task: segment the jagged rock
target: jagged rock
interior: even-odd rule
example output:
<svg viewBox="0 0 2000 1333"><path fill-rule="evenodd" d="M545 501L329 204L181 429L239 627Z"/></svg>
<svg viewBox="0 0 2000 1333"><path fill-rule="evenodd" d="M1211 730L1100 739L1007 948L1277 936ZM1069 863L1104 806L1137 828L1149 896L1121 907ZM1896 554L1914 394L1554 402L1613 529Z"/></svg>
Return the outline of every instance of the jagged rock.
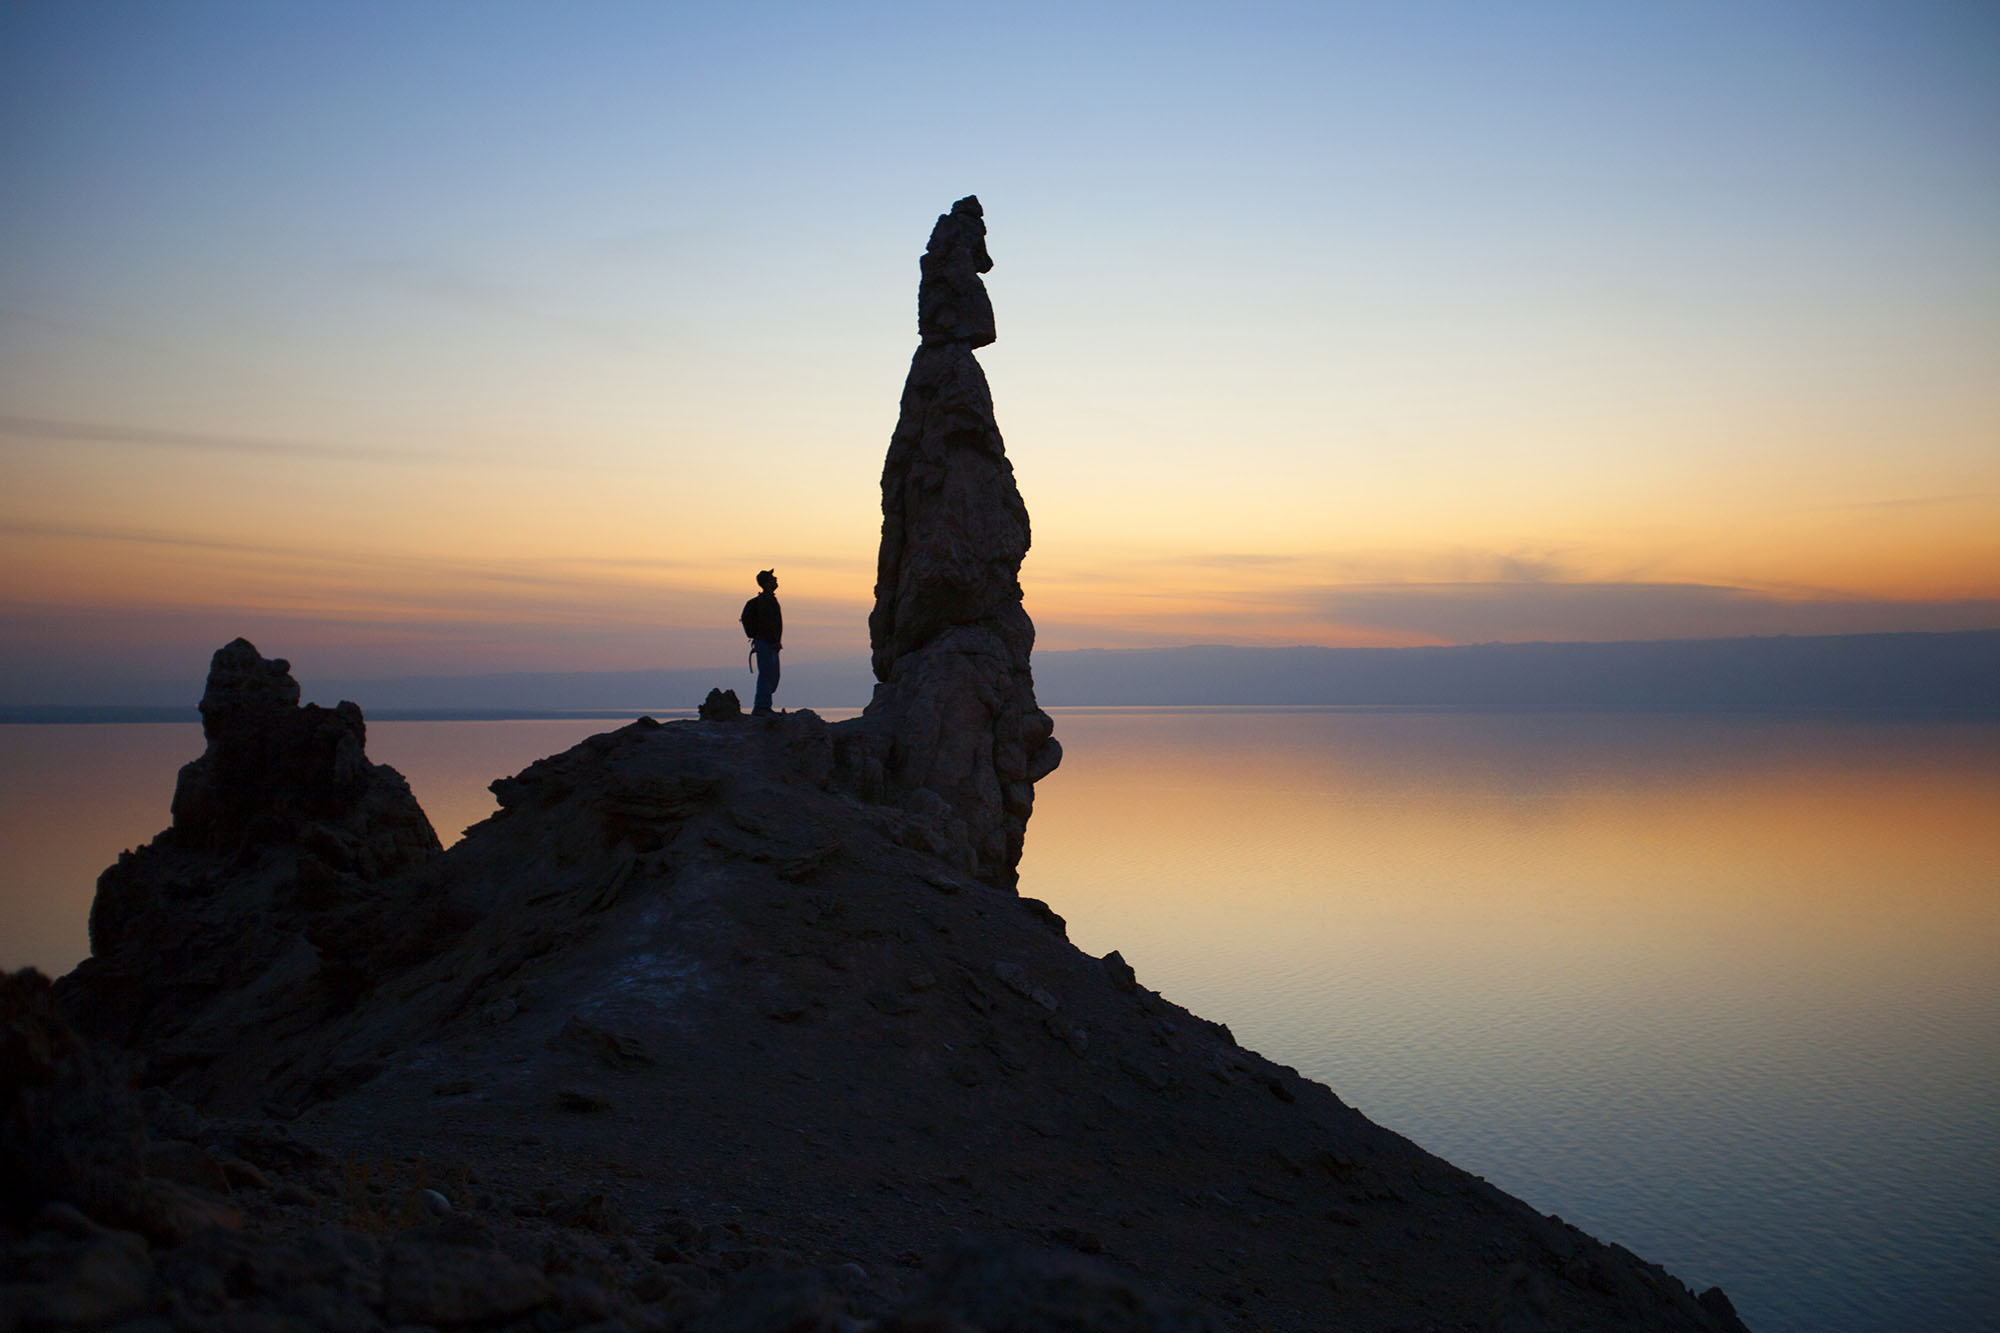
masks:
<svg viewBox="0 0 2000 1333"><path fill-rule="evenodd" d="M441 850L437 837L399 772L367 760L361 709L346 701L334 709L298 705L299 688L283 659L265 659L241 637L215 652L201 703L206 750L182 769L173 798L173 825L136 852L125 853L100 876L90 915L91 958L58 985L67 1012L86 1032L125 1044L146 1042L161 1065L196 1071L230 1046L230 1039L206 1044L187 1031L190 1018L218 994L310 984L337 1008L354 1001L388 953L422 953L463 923L445 899L391 903L390 882L419 871ZM177 1049L156 1044L170 1034L181 1038Z"/></svg>
<svg viewBox="0 0 2000 1333"><path fill-rule="evenodd" d="M716 687L711 690L705 699L698 707L698 715L701 721L733 721L743 716L739 697L733 689L727 690Z"/></svg>
<svg viewBox="0 0 2000 1333"><path fill-rule="evenodd" d="M572 1015L549 1044L550 1049L571 1049L587 1055L609 1068L622 1071L654 1063L640 1042L631 1037L599 1027Z"/></svg>
<svg viewBox="0 0 2000 1333"><path fill-rule="evenodd" d="M173 831L180 846L226 856L260 844L306 842L330 865L373 879L418 863L441 850L434 831L396 770L366 761L364 717L357 705L343 700L335 709L298 705L300 690L284 659L263 659L248 641L239 637L214 653L200 709L207 746L204 755L182 768L172 804ZM115 948L119 921L92 913L93 950L101 931Z"/></svg>
<svg viewBox="0 0 2000 1333"><path fill-rule="evenodd" d="M1100 961L1102 967L1117 989L1128 994L1137 994L1141 989L1134 970L1119 951L1114 950L1104 956Z"/></svg>
<svg viewBox="0 0 2000 1333"><path fill-rule="evenodd" d="M1702 1292L1697 1298L1700 1308L1713 1319L1723 1333L1749 1333L1726 1294L1720 1287L1711 1287Z"/></svg>
<svg viewBox="0 0 2000 1333"><path fill-rule="evenodd" d="M986 246L983 211L975 195L957 201L949 213L939 216L920 262L919 311L920 342L928 346L961 344L973 349L993 343L997 336L992 305L980 276L994 267Z"/></svg>
<svg viewBox="0 0 2000 1333"><path fill-rule="evenodd" d="M130 1086L129 1061L86 1040L57 1011L50 981L36 970L0 974L0 1132L0 1217L20 1221L51 1205L66 1205L106 1226L174 1243L206 1226L227 1227L238 1224L238 1215L227 1205L148 1174L149 1146L140 1100ZM214 1179L227 1189L217 1166Z"/></svg>
<svg viewBox="0 0 2000 1333"><path fill-rule="evenodd" d="M862 719L840 725L837 743L847 780L867 799L902 801L956 846L967 871L993 886L1013 888L1035 782L1057 767L1061 752L1049 716L1036 706L1029 660L1035 636L1017 577L1030 543L1029 520L995 419L990 390L972 350L995 340L992 307L979 275L991 268L978 199L967 196L938 220L920 265L919 346L911 366L882 476L883 522L870 635L877 690ZM911 801L921 792L943 801L943 814Z"/></svg>

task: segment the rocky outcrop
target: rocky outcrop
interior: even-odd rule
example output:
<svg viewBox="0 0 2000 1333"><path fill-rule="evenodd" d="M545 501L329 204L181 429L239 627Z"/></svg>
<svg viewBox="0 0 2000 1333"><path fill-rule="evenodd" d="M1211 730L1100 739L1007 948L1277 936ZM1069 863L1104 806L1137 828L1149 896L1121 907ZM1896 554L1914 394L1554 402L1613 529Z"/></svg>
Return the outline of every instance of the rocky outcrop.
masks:
<svg viewBox="0 0 2000 1333"><path fill-rule="evenodd" d="M18 1225L52 1205L80 1210L102 1226L138 1232L157 1242L176 1243L207 1227L234 1227L238 1216L224 1203L175 1183L166 1164L171 1149L150 1137L138 1094L130 1087L130 1058L84 1039L57 1011L49 980L33 970L0 975L0 1164L0 1219ZM221 1165L204 1157L201 1164L221 1176Z"/></svg>
<svg viewBox="0 0 2000 1333"><path fill-rule="evenodd" d="M214 653L200 707L207 749L181 770L172 804L172 838L185 850L232 858L265 845L305 844L333 867L374 880L416 864L441 850L437 837L402 777L394 769L367 761L365 723L359 706L343 700L335 709L299 704L300 689L284 659L263 659L248 640L237 638ZM108 919L101 926L114 933L120 923Z"/></svg>
<svg viewBox="0 0 2000 1333"><path fill-rule="evenodd" d="M227 1244L197 1234L154 1265L154 1301L186 1298L203 1317L248 1317L307 1291L362 1329L400 1321L530 1328L842 1329L872 1318L882 1330L1500 1327L1721 1330L1737 1327L1663 1271L1545 1216L1371 1122L1327 1090L1146 988L1122 958L1082 953L1050 906L982 883L931 850L932 822L903 805L856 802L834 769L835 729L804 710L771 719L631 723L494 784L501 810L441 856L310 914L302 943L259 969L222 968L216 992L175 996L181 1030L137 1042L141 1081L206 1124L176 1134L251 1163L274 1183L230 1196L246 1223ZM213 892L243 904L230 938L198 899L181 908L215 954L263 951L275 871L253 868ZM63 981L65 1005L90 1009L105 975L87 966ZM230 1275L298 1272L305 1287ZM456 905L445 927L424 927L435 903ZM161 1159L192 1179L201 1161Z"/></svg>
<svg viewBox="0 0 2000 1333"><path fill-rule="evenodd" d="M980 275L992 268L980 203L968 196L939 218L920 263L919 346L912 363L882 476L883 523L870 634L877 689L864 717L841 731L842 764L866 794L903 804L938 829L937 848L978 879L997 887L1013 888L1036 781L1057 767L1061 752L1049 716L1036 706L1030 662L1035 630L1023 607L1019 571L1030 544L1029 520L996 421L989 387L972 349L995 341L993 310Z"/></svg>
<svg viewBox="0 0 2000 1333"><path fill-rule="evenodd" d="M705 721L723 721L734 720L742 716L740 701L734 689L726 690L713 687L698 708L698 717Z"/></svg>
<svg viewBox="0 0 2000 1333"><path fill-rule="evenodd" d="M332 709L299 704L300 689L284 659L266 659L240 637L215 652L200 707L207 749L182 769L172 800L172 825L142 849L124 854L100 876L90 915L91 958L62 983L73 1018L92 1034L147 1047L155 1060L167 1057L216 996L302 987L333 1001L355 981L356 960L397 944L395 940L346 928L359 906L387 901L389 883L420 869L441 850L437 837L400 773L365 758L365 719L351 701ZM436 933L443 898L411 901L398 894L392 934L409 948Z"/></svg>

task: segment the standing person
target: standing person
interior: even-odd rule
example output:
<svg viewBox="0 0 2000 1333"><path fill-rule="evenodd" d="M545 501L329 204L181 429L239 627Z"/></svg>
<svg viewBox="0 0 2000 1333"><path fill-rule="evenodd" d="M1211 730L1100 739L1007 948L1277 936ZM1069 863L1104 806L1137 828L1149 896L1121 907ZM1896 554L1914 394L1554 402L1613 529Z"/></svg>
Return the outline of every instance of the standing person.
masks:
<svg viewBox="0 0 2000 1333"><path fill-rule="evenodd" d="M779 654L782 634L782 612L774 592L779 584L772 569L758 572L755 578L762 591L745 603L741 617L742 626L750 641L750 655L758 672L752 715L773 714L772 697L780 678Z"/></svg>

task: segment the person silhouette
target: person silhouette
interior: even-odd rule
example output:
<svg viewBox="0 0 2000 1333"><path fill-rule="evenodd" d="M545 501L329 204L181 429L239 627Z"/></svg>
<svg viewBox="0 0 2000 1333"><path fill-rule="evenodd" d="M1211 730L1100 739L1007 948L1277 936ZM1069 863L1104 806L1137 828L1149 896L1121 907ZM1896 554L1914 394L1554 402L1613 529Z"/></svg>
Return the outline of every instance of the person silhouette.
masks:
<svg viewBox="0 0 2000 1333"><path fill-rule="evenodd" d="M775 594L778 583L774 571L766 569L755 576L762 591L747 601L741 615L742 626L750 641L750 658L758 674L752 716L773 714L772 698L780 678L779 656L782 634L782 612Z"/></svg>

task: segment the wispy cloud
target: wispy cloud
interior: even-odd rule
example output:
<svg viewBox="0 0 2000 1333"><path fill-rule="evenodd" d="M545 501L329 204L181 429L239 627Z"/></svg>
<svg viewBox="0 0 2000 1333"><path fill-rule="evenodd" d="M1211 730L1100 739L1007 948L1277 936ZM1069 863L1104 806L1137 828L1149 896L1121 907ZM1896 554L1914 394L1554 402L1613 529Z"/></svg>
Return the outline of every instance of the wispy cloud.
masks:
<svg viewBox="0 0 2000 1333"><path fill-rule="evenodd" d="M2000 500L2000 492L1988 491L1973 491L1953 493L1891 498L1875 500L1803 507L1796 512L1835 512L1897 510L1930 508L1968 504L1982 504Z"/></svg>
<svg viewBox="0 0 2000 1333"><path fill-rule="evenodd" d="M318 587L342 586L350 595L382 608L404 606L451 615L471 601L495 610L508 606L566 608L586 599L594 603L627 598L635 588L652 588L656 581L588 568L593 562L554 557L499 561L452 560L405 552L336 550L300 545L250 542L145 528L0 517L0 535L98 543L149 546L231 558L263 580L310 577Z"/></svg>
<svg viewBox="0 0 2000 1333"><path fill-rule="evenodd" d="M1200 567L1232 568L1253 567L1274 567L1299 563L1305 558L1294 555L1246 552L1236 553L1216 553L1197 555L1189 559L1188 563Z"/></svg>
<svg viewBox="0 0 2000 1333"><path fill-rule="evenodd" d="M652 329L623 327L595 317L580 317L562 310L563 297L539 290L513 277L505 277L436 256L366 260L350 265L354 280L411 300L489 321L496 319L555 332L602 350L653 358L673 349Z"/></svg>
<svg viewBox="0 0 2000 1333"><path fill-rule="evenodd" d="M1445 643L1508 641L1601 641L1754 635L1972 629L2000 626L2000 598L1914 601L1852 598L1795 599L1738 587L1681 583L1532 581L1351 586L1324 589L1314 598L1317 616L1327 625Z"/></svg>
<svg viewBox="0 0 2000 1333"><path fill-rule="evenodd" d="M39 440L139 446L145 448L201 451L265 457L414 465L467 462L465 457L428 451L184 431L132 425L70 421L0 414L0 436Z"/></svg>
<svg viewBox="0 0 2000 1333"><path fill-rule="evenodd" d="M530 316L536 314L536 297L525 285L455 263L429 258L359 260L350 267L353 274L363 282L478 315Z"/></svg>

